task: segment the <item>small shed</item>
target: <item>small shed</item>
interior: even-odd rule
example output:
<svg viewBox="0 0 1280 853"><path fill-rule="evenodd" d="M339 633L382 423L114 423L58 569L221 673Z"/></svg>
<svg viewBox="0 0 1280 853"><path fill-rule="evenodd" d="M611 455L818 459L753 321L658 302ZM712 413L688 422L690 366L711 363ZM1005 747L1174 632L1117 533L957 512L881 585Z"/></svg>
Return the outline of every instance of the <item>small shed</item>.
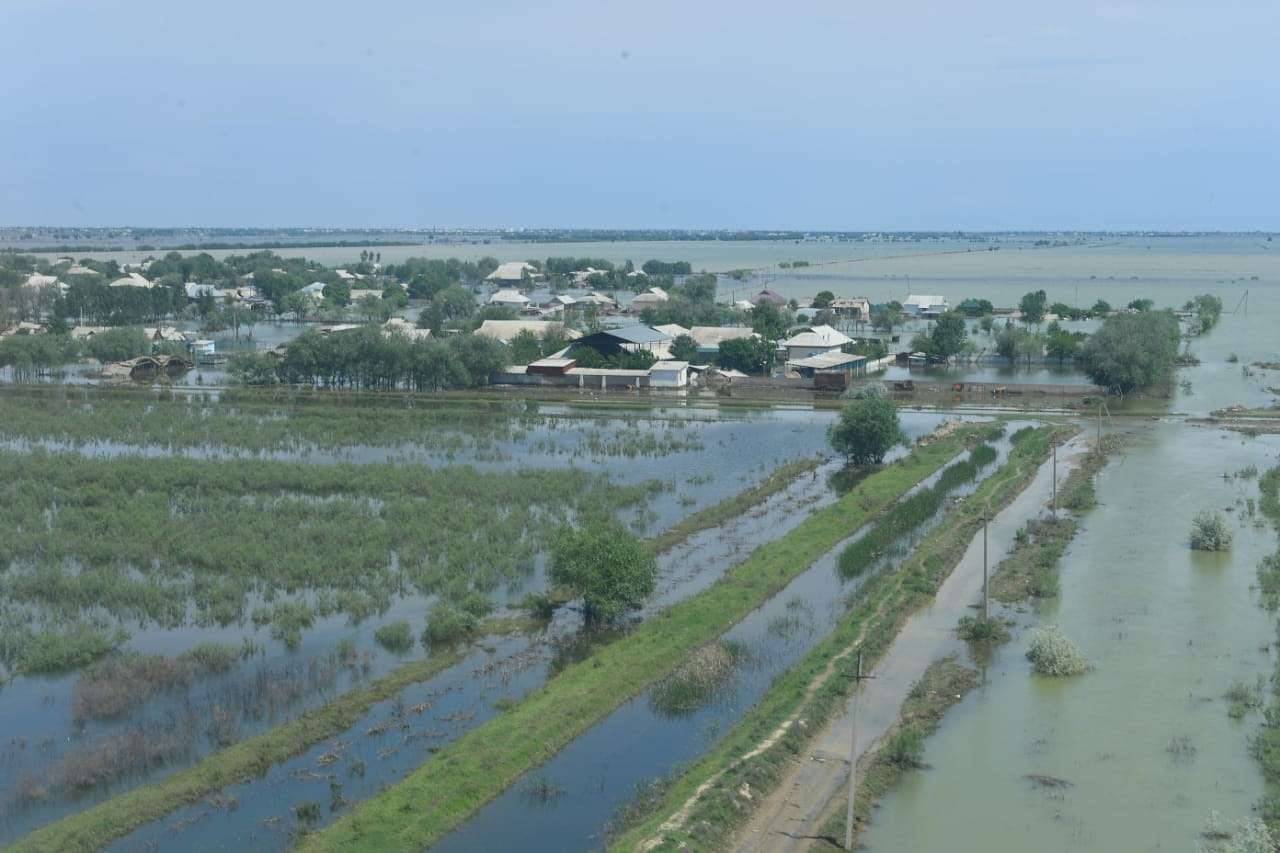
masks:
<svg viewBox="0 0 1280 853"><path fill-rule="evenodd" d="M657 362L649 368L650 387L681 388L686 387L689 383L690 364L685 361L668 360Z"/></svg>
<svg viewBox="0 0 1280 853"><path fill-rule="evenodd" d="M813 378L816 389L823 390L844 390L853 378L866 375L867 357L836 351L813 355L805 358L788 362L788 367L793 368L804 378Z"/></svg>
<svg viewBox="0 0 1280 853"><path fill-rule="evenodd" d="M573 358L559 357L546 357L530 363L526 368L526 373L535 375L554 376L563 376L576 366L576 362Z"/></svg>

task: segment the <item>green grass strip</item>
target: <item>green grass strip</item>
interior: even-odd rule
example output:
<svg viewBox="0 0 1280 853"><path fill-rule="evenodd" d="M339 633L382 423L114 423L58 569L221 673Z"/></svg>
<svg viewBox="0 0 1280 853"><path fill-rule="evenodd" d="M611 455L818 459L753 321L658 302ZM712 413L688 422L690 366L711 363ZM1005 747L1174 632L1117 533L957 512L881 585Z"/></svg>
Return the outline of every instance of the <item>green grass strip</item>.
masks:
<svg viewBox="0 0 1280 853"><path fill-rule="evenodd" d="M652 815L613 840L610 850L635 850L648 841L662 836L661 850L719 849L729 843L731 831L747 818L753 805L784 778L787 768L832 715L842 709L850 691L854 645L864 653L864 663L874 664L887 650L910 613L927 603L961 558L982 525L983 506L994 512L1005 506L1030 483L1049 452L1051 428L1040 428L1012 449L1008 461L948 514L895 570L880 573L864 584L848 617L795 666L781 675L757 705L713 748L672 784ZM663 832L659 827L710 781L677 831ZM792 725L765 750L757 747L792 718L804 719L804 725ZM752 794L750 801L740 795L744 789Z"/></svg>
<svg viewBox="0 0 1280 853"><path fill-rule="evenodd" d="M678 666L692 651L719 636L860 527L954 457L982 428L964 428L873 474L833 504L818 510L787 535L763 545L706 591L678 603L645 622L632 633L565 670L507 714L478 727L440 751L401 782L368 801L330 827L303 840L302 850L420 850L433 844L488 802L625 702Z"/></svg>
<svg viewBox="0 0 1280 853"><path fill-rule="evenodd" d="M389 699L411 685L427 679L462 660L462 654L448 653L403 665L390 674L354 690L289 722L213 754L193 766L159 782L121 795L35 831L8 848L11 853L38 853L42 851L97 851L141 826L226 787L266 773L272 766L352 727L375 703Z"/></svg>

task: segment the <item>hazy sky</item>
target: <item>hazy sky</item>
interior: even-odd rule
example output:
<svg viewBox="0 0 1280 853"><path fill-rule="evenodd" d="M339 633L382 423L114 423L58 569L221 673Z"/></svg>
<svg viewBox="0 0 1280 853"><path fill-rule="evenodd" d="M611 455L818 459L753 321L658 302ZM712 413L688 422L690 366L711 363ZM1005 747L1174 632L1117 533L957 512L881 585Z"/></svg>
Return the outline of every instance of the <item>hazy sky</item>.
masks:
<svg viewBox="0 0 1280 853"><path fill-rule="evenodd" d="M7 49L0 56L0 224L544 226L631 227L1280 229L1280 4L1276 0L1135 2L756 2L557 0L522 2L407 0L218 0L0 0Z"/></svg>

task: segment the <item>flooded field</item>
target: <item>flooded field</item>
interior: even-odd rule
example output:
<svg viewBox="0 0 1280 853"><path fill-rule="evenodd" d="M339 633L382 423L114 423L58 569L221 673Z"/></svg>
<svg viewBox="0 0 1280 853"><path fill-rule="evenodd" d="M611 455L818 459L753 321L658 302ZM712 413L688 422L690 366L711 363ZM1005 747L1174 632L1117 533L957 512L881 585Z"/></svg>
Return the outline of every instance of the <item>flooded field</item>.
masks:
<svg viewBox="0 0 1280 853"><path fill-rule="evenodd" d="M0 786L0 838L11 840L44 823L188 765L211 751L256 735L350 690L369 684L424 653L411 639L409 652L389 650L377 640L378 628L406 619L416 632L438 596L413 583L398 591L394 583L364 602L254 583L241 604L219 592L228 616L217 619L197 573L110 572L48 564L49 542L39 563L20 551L0 581L6 591L5 625L20 640L24 625L65 634L69 626L86 626L131 653L155 655L173 670L118 710L100 686L142 675L36 674L9 657L9 681L0 692L0 718L7 734L4 784ZM166 399L135 395L27 388L8 396L1 454L16 472L43 465L38 476L15 478L31 487L68 475L87 476L101 464L103 477L153 475L177 463L197 466L184 476L201 493L232 471L247 486L275 464L294 477L341 471L350 483L420 470L423 483L435 476L498 477L506 470L547 477L594 478L620 496L641 489L643 509L626 498L615 510L642 535L651 536L759 482L781 464L825 453L825 430L833 414L800 407L753 410L682 408L629 410L519 405L416 412L376 406L344 413L322 404L257 404L214 396ZM372 755L353 751L368 769L340 795L352 803L419 764L428 750L483 721L502 700L534 688L575 649L576 618L567 613L536 635L496 637L394 700L379 703L351 729L350 740L367 746L366 728L383 732ZM748 512L692 537L662 558L654 609L703 589L737 560L835 497L829 479L839 466L828 464ZM499 611L546 584L537 546L513 564L526 566L485 593ZM390 749L397 727L379 728L381 718L397 719L428 700L443 719L433 732ZM244 797L228 793L284 819L297 796L288 785L272 798L255 787ZM265 778L266 791L314 763L309 752ZM921 413L904 420L911 438L932 431L945 416ZM89 580L109 577L132 593L91 598ZM233 534L222 526L209 528L214 552L224 554ZM71 560L88 542L63 535L56 546ZM120 556L140 547L158 555L167 548L142 537ZM310 499L292 510L308 514L331 503ZM215 670L196 663L202 649L219 657ZM300 542L287 548L293 560L312 546ZM401 546L392 546L388 566L394 575ZM361 597L375 590L361 572ZM170 552L176 568L191 558ZM251 540L249 519L238 538ZM342 512L368 512L351 503Z"/></svg>

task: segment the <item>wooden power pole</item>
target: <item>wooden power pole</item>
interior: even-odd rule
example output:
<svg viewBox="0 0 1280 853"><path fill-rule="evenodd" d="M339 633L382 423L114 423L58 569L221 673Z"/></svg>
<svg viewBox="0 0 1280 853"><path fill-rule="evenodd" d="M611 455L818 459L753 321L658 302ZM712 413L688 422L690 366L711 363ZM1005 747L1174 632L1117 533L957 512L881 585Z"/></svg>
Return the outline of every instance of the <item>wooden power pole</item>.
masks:
<svg viewBox="0 0 1280 853"><path fill-rule="evenodd" d="M854 807L857 780L856 775L857 749L857 706L861 681L875 678L871 675L864 675L862 669L862 652L858 651L854 690L851 699L851 729L850 740L848 793L845 840L845 850L851 850L853 843Z"/></svg>
<svg viewBox="0 0 1280 853"><path fill-rule="evenodd" d="M989 613L988 576L988 511L984 507L983 516L983 580L982 591L983 595L982 604L982 612L984 623L988 620Z"/></svg>

